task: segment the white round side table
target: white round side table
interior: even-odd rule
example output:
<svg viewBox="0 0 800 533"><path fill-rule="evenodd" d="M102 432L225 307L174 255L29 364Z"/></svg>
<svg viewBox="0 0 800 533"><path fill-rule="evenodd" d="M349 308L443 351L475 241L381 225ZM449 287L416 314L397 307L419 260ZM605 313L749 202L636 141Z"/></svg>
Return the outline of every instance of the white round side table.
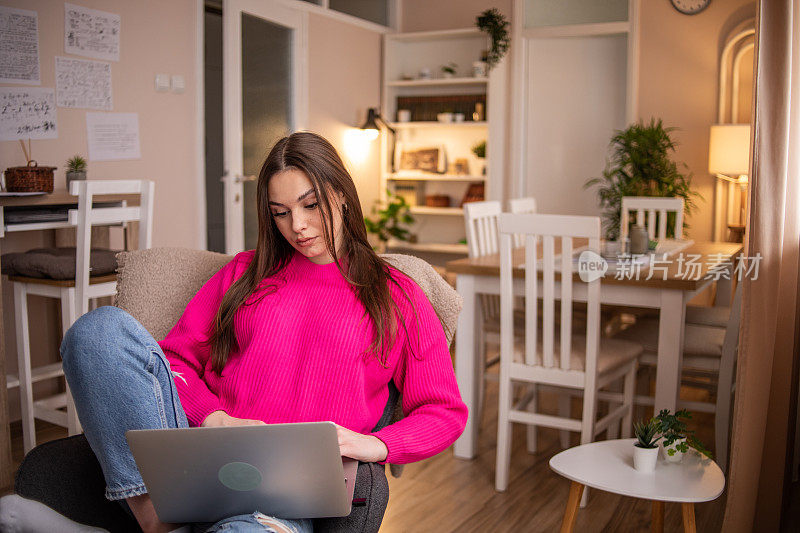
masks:
<svg viewBox="0 0 800 533"><path fill-rule="evenodd" d="M664 502L677 502L682 504L683 523L685 532L696 532L694 503L715 500L722 492L725 485L724 475L718 465L712 460L691 449L679 463L668 463L660 457L653 472L645 473L635 470L633 466L633 444L636 439L619 439L590 443L565 450L551 458L549 464L552 470L572 481L569 497L561 528L562 533L573 531L579 503L585 486L617 494L654 501L652 531L663 531Z"/></svg>

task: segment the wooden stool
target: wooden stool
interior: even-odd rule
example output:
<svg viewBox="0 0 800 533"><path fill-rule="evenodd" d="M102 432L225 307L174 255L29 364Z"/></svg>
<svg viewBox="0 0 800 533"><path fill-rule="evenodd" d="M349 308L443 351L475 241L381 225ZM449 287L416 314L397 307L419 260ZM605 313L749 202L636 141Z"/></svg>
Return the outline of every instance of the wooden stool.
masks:
<svg viewBox="0 0 800 533"><path fill-rule="evenodd" d="M653 516L651 530L655 532L663 532L665 502L681 503L684 529L687 533L696 531L694 508L694 503L714 500L722 493L725 483L724 475L718 465L712 460L690 449L680 463L667 463L660 458L653 473L637 472L633 466L633 444L636 439L622 439L590 443L566 450L552 457L549 463L552 470L572 481L567 504L561 526L561 533L573 532L581 497L586 486L613 493L652 501Z"/></svg>

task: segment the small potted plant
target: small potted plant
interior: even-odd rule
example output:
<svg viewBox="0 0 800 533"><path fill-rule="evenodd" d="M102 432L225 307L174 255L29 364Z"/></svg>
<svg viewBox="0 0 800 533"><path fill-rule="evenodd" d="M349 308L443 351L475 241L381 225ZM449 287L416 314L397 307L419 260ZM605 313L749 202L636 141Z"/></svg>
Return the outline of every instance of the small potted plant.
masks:
<svg viewBox="0 0 800 533"><path fill-rule="evenodd" d="M67 160L66 165L66 175L67 191L70 187L70 183L74 180L85 180L87 173L87 163L85 158L79 155L76 155Z"/></svg>
<svg viewBox="0 0 800 533"><path fill-rule="evenodd" d="M472 146L471 150L474 155L479 159L484 160L486 156L486 142L487 141L483 140ZM482 168L482 174L486 173L485 163Z"/></svg>
<svg viewBox="0 0 800 533"><path fill-rule="evenodd" d="M686 421L692 418L691 413L687 410L680 410L673 414L667 409L663 409L659 413L655 418L659 426L659 432L661 433L663 440L661 445L664 453L665 460L669 462L680 462L690 447L693 448L703 455L711 458L712 454L694 435L694 431L688 428Z"/></svg>
<svg viewBox="0 0 800 533"><path fill-rule="evenodd" d="M509 24L504 15L497 8L492 8L481 13L476 19L476 27L487 34L490 40L490 47L486 55L485 61L487 70L491 70L501 60L508 50L510 43L510 38L508 30Z"/></svg>
<svg viewBox="0 0 800 533"><path fill-rule="evenodd" d="M381 210L376 206L372 209L375 219L364 217L367 232L376 235L380 242L378 249L379 253L385 253L388 240L393 237L402 241L411 241L413 237L408 230L401 226L414 223L414 219L409 213L409 206L404 197L394 194L387 188L387 197L388 203Z"/></svg>
<svg viewBox="0 0 800 533"><path fill-rule="evenodd" d="M634 453L633 460L635 470L642 472L650 472L654 471L658 456L658 452L659 448L657 443L660 438L659 430L660 426L656 418L652 418L646 421L642 420L634 423L634 434L638 441L634 443Z"/></svg>
<svg viewBox="0 0 800 533"><path fill-rule="evenodd" d="M441 69L444 78L451 78L455 76L457 67L458 65L452 62L442 66Z"/></svg>

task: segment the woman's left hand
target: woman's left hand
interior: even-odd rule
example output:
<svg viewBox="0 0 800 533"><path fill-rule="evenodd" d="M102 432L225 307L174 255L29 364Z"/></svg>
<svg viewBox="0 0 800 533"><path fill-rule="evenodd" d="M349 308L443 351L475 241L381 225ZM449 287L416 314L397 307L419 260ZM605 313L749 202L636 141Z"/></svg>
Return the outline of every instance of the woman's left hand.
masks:
<svg viewBox="0 0 800 533"><path fill-rule="evenodd" d="M341 455L364 462L377 462L386 460L388 452L386 445L381 440L374 436L370 435L364 435L350 430L336 424L338 441Z"/></svg>

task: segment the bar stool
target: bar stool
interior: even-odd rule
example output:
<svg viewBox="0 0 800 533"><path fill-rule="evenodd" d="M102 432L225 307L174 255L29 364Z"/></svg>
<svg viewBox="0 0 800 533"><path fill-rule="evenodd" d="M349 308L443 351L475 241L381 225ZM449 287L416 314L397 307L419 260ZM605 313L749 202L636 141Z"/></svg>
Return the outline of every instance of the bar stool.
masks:
<svg viewBox="0 0 800 533"><path fill-rule="evenodd" d="M68 388L63 393L34 401L32 386L35 382L64 376L60 362L31 369L30 336L27 302L27 295L38 295L60 300L62 334L81 316L89 311L89 300L116 295L116 273L97 276L91 276L91 226L107 226L125 224L134 221L139 223L138 248L143 249L151 247L154 182L147 180L81 180L70 183L70 193L78 197L78 209L70 210L68 216L69 224L76 227L75 279L58 280L14 275L8 277L13 284L19 376L9 375L7 379L8 387L19 386L24 448L25 454L36 445L34 418L40 419L67 428L70 435L80 433L80 426ZM140 194L139 207L118 206L110 207L93 204L93 196L111 194Z"/></svg>

